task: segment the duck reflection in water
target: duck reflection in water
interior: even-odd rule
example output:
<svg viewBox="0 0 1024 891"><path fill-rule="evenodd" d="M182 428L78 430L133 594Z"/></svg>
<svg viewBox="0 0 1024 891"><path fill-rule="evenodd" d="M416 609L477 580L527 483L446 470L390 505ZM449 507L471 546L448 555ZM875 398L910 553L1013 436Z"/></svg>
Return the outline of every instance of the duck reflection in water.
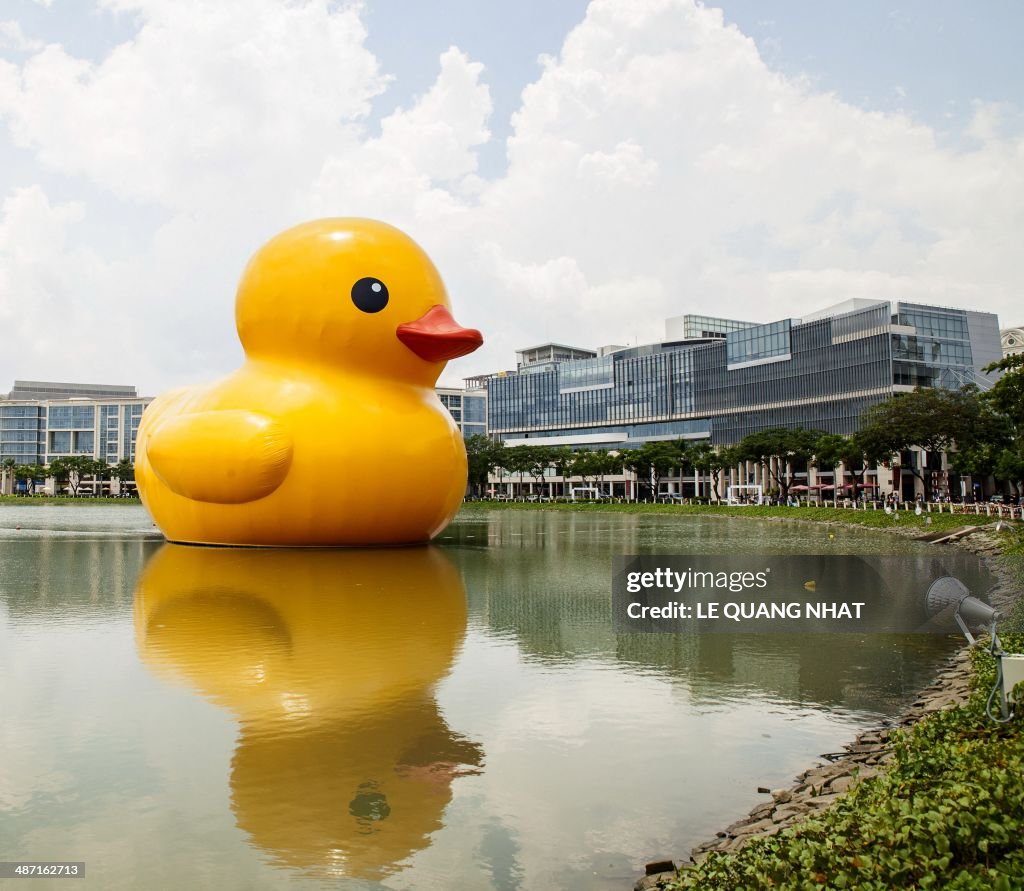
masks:
<svg viewBox="0 0 1024 891"><path fill-rule="evenodd" d="M210 549L167 544L153 557L140 578L135 601L136 640L143 661L158 675L183 683L239 717L241 733L231 766L232 805L239 827L277 863L316 874L376 879L397 870L401 861L430 844L430 835L441 828L455 778L478 772L484 758L480 746L450 730L434 699L435 685L448 673L466 631L466 598L461 576L445 555L431 547L366 551Z"/></svg>

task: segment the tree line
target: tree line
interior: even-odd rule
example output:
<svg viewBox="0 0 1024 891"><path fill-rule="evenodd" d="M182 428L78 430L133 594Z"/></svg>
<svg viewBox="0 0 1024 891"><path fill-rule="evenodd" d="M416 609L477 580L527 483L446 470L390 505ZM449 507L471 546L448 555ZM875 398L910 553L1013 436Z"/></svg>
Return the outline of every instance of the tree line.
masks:
<svg viewBox="0 0 1024 891"><path fill-rule="evenodd" d="M864 412L858 431L848 436L798 428L773 428L748 435L735 445L714 447L707 442L653 441L634 449L597 450L531 445L509 447L482 434L467 438L470 488L478 495L485 491L490 474L523 474L543 485L548 469L564 479L579 477L587 484L627 470L635 474L644 496L657 497L661 479L687 468L708 476L716 502L721 499L720 484L724 474L745 461L761 465L783 499L788 499L795 469L810 465L834 474L840 464L856 479L855 486L865 488L867 471L875 466L899 463L901 454L916 448L924 454L922 462L905 465L921 482L926 501L932 497L931 473L943 452L948 453L950 464L957 473L1010 482L1018 492L1024 492L1024 355L1016 355L987 366L985 372L1003 372L989 391L970 384L958 390L923 388L885 400Z"/></svg>
<svg viewBox="0 0 1024 891"><path fill-rule="evenodd" d="M12 457L5 458L0 465L13 479L25 483L28 494L34 494L37 482L49 478L54 478L57 492L67 488L73 495L77 495L81 484L89 477L96 481L118 479L122 481L134 481L134 463L128 459L123 459L113 466L102 460L95 459L90 456L69 456L56 458L46 465L34 464L18 464Z"/></svg>

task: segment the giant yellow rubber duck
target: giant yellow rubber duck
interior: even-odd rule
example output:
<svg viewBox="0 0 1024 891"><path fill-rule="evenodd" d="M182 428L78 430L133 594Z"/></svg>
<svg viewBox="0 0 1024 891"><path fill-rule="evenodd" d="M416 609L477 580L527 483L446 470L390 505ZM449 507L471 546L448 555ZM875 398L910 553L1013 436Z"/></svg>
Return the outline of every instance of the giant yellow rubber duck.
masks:
<svg viewBox="0 0 1024 891"><path fill-rule="evenodd" d="M320 877L380 878L400 870L410 854L427 847L440 829L456 781L479 772L484 756L479 744L450 729L436 703L434 688L449 671L464 638L467 618L465 592L458 568L437 548L328 550L193 548L166 543L147 565L137 585L134 609L136 643L143 662L159 677L186 686L234 715L241 726L230 768L231 806L240 829L273 863Z"/></svg>
<svg viewBox="0 0 1024 891"><path fill-rule="evenodd" d="M214 383L175 390L159 396L143 413L136 444L136 478L141 498L165 536L174 542L255 546L342 546L406 544L428 541L451 521L465 493L466 450L456 425L433 389L447 360L466 354L482 345L480 332L458 326L451 315L445 286L431 261L412 239L388 224L365 219L335 218L301 224L275 237L254 255L243 274L236 298L236 325L247 359L237 371ZM396 486L393 480L407 476L409 482Z"/></svg>

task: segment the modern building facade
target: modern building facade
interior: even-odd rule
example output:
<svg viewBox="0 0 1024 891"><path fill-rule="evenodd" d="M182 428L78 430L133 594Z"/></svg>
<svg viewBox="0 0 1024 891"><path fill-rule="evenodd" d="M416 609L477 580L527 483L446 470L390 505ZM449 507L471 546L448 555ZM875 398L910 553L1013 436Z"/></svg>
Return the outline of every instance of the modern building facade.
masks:
<svg viewBox="0 0 1024 891"><path fill-rule="evenodd" d="M47 465L56 457L85 456L115 464L124 459L133 460L136 434L145 407L152 399L138 396L135 387L16 381L13 389L0 403L0 461L12 457L17 464Z"/></svg>
<svg viewBox="0 0 1024 891"><path fill-rule="evenodd" d="M487 431L486 424L487 419L486 390L481 388L467 389L438 387L436 391L443 406L449 411L465 438L475 435L485 435Z"/></svg>
<svg viewBox="0 0 1024 891"><path fill-rule="evenodd" d="M530 354L551 357L486 377L489 433L511 445L538 444L610 448L634 447L648 440L705 439L715 444L734 444L750 433L774 427L800 427L845 434L854 432L865 409L896 394L920 386L956 389L966 384L992 385L981 369L1001 356L998 321L994 314L899 302L855 300L806 317L762 324L689 316L668 320L666 330L682 335L679 339L574 358L555 358L571 349L557 345L531 348Z"/></svg>
<svg viewBox="0 0 1024 891"><path fill-rule="evenodd" d="M134 462L136 437L143 412L153 398L137 396L136 387L33 381L16 381L10 393L0 397L0 464L11 458L16 464L46 466L57 457L86 456L113 465L124 459ZM486 392L483 388L470 389L437 388L437 393L442 403L451 414L465 437L486 432ZM11 482L5 478L4 489L11 490Z"/></svg>

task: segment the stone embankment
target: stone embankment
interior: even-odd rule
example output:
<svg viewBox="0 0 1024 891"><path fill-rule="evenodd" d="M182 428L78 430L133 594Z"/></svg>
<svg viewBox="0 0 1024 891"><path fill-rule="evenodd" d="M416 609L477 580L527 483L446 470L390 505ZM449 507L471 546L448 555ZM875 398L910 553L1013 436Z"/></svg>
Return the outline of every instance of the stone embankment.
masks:
<svg viewBox="0 0 1024 891"><path fill-rule="evenodd" d="M747 816L719 831L716 836L692 849L690 863L676 864L666 861L648 864L649 873L635 884L636 891L650 891L661 888L675 878L674 866L685 867L699 862L713 851L734 853L755 838L774 835L803 819L830 806L857 783L877 775L891 756L889 737L893 730L913 725L927 714L964 703L969 696L970 676L969 652L966 648L950 660L949 664L900 717L875 729L862 733L840 753L823 756L827 761L800 774L794 785L787 789L758 789L758 793L769 797L752 809Z"/></svg>
<svg viewBox="0 0 1024 891"><path fill-rule="evenodd" d="M790 788L771 790L761 787L757 793L770 796L755 806L748 815L718 832L715 837L693 848L688 862L661 861L648 864L646 876L637 881L635 891L650 891L664 887L676 877L675 869L694 865L713 852L736 852L755 838L775 835L806 817L828 808L856 784L878 774L892 757L888 739L893 730L913 725L926 715L965 702L969 696L971 671L968 648L964 648L952 658L933 683L924 689L902 715L860 735L841 752L822 756L827 762L803 772ZM1005 613L1021 596L1020 583L1007 565L995 559L1001 551L993 529L983 527L974 534L956 542L956 546L972 551L983 559L997 582L989 594L990 603Z"/></svg>

